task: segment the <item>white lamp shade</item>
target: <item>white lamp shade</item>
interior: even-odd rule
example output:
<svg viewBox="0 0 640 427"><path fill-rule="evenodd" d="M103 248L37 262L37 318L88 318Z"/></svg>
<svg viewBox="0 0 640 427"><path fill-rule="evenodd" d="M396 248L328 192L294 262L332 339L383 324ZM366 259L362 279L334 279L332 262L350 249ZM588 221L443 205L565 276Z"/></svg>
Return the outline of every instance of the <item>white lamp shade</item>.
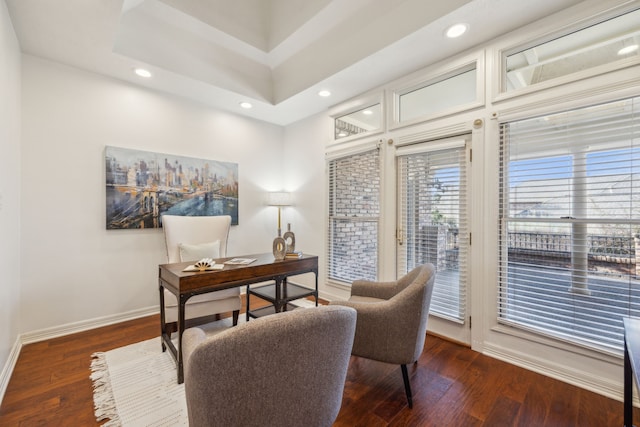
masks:
<svg viewBox="0 0 640 427"><path fill-rule="evenodd" d="M291 193L285 192L269 192L268 195L268 205L275 206L287 206L291 205Z"/></svg>

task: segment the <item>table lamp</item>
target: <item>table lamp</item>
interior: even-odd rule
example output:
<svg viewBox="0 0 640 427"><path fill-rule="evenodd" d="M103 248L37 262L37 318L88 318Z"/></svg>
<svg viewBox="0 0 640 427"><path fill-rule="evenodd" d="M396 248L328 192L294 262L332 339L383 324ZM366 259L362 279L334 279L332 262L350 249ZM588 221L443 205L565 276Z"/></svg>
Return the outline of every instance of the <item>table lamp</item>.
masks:
<svg viewBox="0 0 640 427"><path fill-rule="evenodd" d="M287 206L291 204L291 197L290 193L284 192L269 192L268 205L278 207L278 223L277 236L273 242L273 252L275 260L281 260L285 258L287 247L286 242L282 236L281 231L281 209L283 206Z"/></svg>
<svg viewBox="0 0 640 427"><path fill-rule="evenodd" d="M277 234L280 238L281 234L281 209L283 206L287 206L291 205L291 193L285 192L269 192L268 195L268 205L273 206L278 206L278 221Z"/></svg>

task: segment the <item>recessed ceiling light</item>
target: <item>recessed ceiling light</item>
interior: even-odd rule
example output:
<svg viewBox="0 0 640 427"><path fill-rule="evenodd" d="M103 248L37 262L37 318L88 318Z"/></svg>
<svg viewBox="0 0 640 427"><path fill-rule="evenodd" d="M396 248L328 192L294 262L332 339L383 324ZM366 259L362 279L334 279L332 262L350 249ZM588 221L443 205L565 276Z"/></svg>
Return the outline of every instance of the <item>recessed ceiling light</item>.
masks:
<svg viewBox="0 0 640 427"><path fill-rule="evenodd" d="M322 91L318 92L318 95L322 97L327 97L331 95L331 92L327 90L320 90Z"/></svg>
<svg viewBox="0 0 640 427"><path fill-rule="evenodd" d="M372 111L367 109L368 110L364 110L362 113L365 115L372 115L373 113Z"/></svg>
<svg viewBox="0 0 640 427"><path fill-rule="evenodd" d="M344 132L341 132L337 135L340 137L344 137L348 135Z"/></svg>
<svg viewBox="0 0 640 427"><path fill-rule="evenodd" d="M152 76L151 72L145 69L141 68L135 68L134 70L135 74L139 76L144 78L148 78Z"/></svg>
<svg viewBox="0 0 640 427"><path fill-rule="evenodd" d="M239 104L242 108L246 109L248 109L252 108L252 104L248 102L244 101L246 102L242 102Z"/></svg>
<svg viewBox="0 0 640 427"><path fill-rule="evenodd" d="M450 38L455 38L460 36L464 34L468 29L468 25L463 23L459 23L451 26L446 30L446 36Z"/></svg>
<svg viewBox="0 0 640 427"><path fill-rule="evenodd" d="M625 47L621 49L616 53L619 55L625 55L633 52L637 50L638 50L639 46L636 44L632 45L630 45Z"/></svg>

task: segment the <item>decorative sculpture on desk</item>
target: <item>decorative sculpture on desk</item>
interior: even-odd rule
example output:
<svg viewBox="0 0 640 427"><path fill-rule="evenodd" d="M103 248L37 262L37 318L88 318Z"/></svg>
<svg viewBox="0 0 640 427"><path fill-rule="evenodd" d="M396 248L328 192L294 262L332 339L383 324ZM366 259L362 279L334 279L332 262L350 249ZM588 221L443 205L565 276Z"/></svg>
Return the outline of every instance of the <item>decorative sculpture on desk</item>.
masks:
<svg viewBox="0 0 640 427"><path fill-rule="evenodd" d="M275 259L277 260L281 260L285 259L287 250L286 249L286 243L284 238L279 236L274 239L273 244L273 254Z"/></svg>
<svg viewBox="0 0 640 427"><path fill-rule="evenodd" d="M286 232L284 233L283 238L285 240L286 246L286 253L291 253L295 252L295 235L291 230L291 225L292 224L288 223L288 228Z"/></svg>
<svg viewBox="0 0 640 427"><path fill-rule="evenodd" d="M268 203L269 205L278 207L278 221L277 236L274 240L272 249L275 260L284 260L287 252L287 244L281 233L281 210L282 206L287 206L291 204L290 193L282 192L274 192L269 194L269 199Z"/></svg>

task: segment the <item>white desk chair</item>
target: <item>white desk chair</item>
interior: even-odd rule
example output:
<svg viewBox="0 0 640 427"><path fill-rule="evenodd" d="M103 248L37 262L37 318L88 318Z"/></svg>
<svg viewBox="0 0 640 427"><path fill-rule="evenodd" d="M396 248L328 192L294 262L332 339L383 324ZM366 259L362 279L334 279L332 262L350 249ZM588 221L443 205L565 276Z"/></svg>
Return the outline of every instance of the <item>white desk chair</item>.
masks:
<svg viewBox="0 0 640 427"><path fill-rule="evenodd" d="M168 263L197 261L203 258L215 258L226 257L227 243L231 220L231 216L184 216L162 215L162 221L167 253ZM219 314L233 312L233 325L237 324L241 304L240 289L237 287L229 289L194 296L189 299L185 307L185 316L187 327L197 324L206 323L219 318ZM170 292L164 289L166 325L173 331L177 331L177 320L178 314L176 297Z"/></svg>

